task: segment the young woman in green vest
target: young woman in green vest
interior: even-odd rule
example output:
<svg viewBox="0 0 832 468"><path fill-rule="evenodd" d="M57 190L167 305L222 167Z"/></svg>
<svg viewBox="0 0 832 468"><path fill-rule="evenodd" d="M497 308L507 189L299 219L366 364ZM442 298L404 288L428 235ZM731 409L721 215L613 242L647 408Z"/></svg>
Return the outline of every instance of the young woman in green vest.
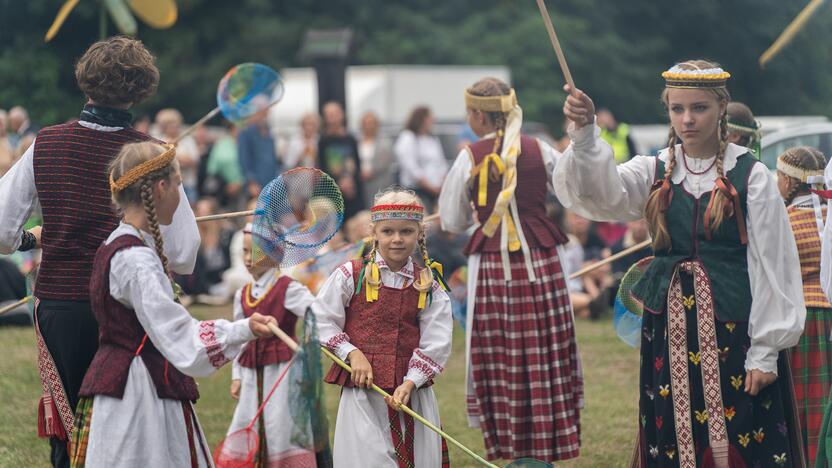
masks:
<svg viewBox="0 0 832 468"><path fill-rule="evenodd" d="M611 147L600 139L594 120L594 105L586 93L569 89L563 112L571 121L571 144L553 172L557 196L566 207L594 220L629 221L645 216L650 226L655 257L631 294L644 305L639 392L639 435L638 466L725 467L803 466L803 456L792 415L791 381L782 351L798 343L805 317L799 260L789 220L773 176L743 147L727 143L726 108L730 98L725 85L730 75L713 63L699 60L680 63L662 74L667 84L662 96L671 124L668 147L655 156L638 156L616 167Z"/></svg>

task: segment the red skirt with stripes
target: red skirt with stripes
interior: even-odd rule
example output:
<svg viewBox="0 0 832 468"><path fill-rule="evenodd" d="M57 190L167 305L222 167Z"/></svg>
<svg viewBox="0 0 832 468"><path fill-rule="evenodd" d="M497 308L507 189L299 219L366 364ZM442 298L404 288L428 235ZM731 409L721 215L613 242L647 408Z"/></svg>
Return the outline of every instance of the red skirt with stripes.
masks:
<svg viewBox="0 0 832 468"><path fill-rule="evenodd" d="M536 282L529 282L523 255L519 252L510 254L512 281L505 282L500 253L482 253L478 272L471 338L471 372L475 395L469 397L469 414L478 418L484 435L488 458L492 460L531 457L550 462L578 457L580 442L580 408L583 398L583 384L579 363L572 312L564 275L556 249L531 249L532 265L537 278Z"/></svg>

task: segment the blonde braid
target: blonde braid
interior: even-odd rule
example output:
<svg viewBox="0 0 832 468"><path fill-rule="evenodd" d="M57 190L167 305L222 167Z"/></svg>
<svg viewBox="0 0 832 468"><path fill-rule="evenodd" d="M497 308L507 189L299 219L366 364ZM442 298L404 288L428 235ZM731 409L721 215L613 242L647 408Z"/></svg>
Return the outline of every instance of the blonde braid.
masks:
<svg viewBox="0 0 832 468"><path fill-rule="evenodd" d="M723 112L718 126L719 148L715 163L716 163L717 177L720 178L725 176L724 167L724 160L728 134L727 129L727 115ZM725 217L725 204L730 202L722 191L715 189L712 194L714 208L711 212L711 226L712 231L718 230ZM733 213L737 216L741 216L741 213Z"/></svg>
<svg viewBox="0 0 832 468"><path fill-rule="evenodd" d="M152 182L146 178L140 182L140 192L149 228L154 239L156 252L162 263L165 273L169 276L168 260L164 253L163 240L160 229L153 200Z"/></svg>
<svg viewBox="0 0 832 468"><path fill-rule="evenodd" d="M502 138L504 134L506 125L506 118L504 113L499 112L497 113L488 113L489 117L493 122L496 128L496 133L493 150L493 153L499 156L503 143ZM498 169L495 165L491 165L489 169L489 180L493 182L499 181L501 176Z"/></svg>
<svg viewBox="0 0 832 468"><path fill-rule="evenodd" d="M661 210L660 201L661 189L654 189L649 196L644 212L645 217L648 222L653 240L652 246L655 251L667 249L671 247L671 241L664 212ZM671 126L669 130L668 143L668 154L663 181L671 183L671 177L676 164L675 147L677 139L675 129Z"/></svg>
<svg viewBox="0 0 832 468"><path fill-rule="evenodd" d="M424 264L426 268L430 269L430 259L428 253L426 242L426 237L423 235L418 241L418 246L423 259Z"/></svg>

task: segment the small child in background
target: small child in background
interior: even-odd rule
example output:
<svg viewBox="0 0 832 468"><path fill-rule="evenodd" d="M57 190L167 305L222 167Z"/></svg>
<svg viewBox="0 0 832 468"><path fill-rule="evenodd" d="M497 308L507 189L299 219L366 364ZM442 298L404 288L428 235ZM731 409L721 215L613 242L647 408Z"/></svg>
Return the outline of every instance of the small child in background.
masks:
<svg viewBox="0 0 832 468"><path fill-rule="evenodd" d="M272 267L269 259L254 251L250 223L243 231L243 259L254 280L236 292L233 302L235 321L244 319L256 313L275 318L280 328L294 339L297 317L302 317L315 298L306 287L289 277L281 274L280 269ZM294 353L287 345L274 336L268 336L249 343L234 362L232 370L231 396L239 401L227 434L241 430L249 424L277 379L288 365ZM315 453L293 445L290 440L292 434L291 425L292 419L288 402L289 385L285 381L277 387L257 422L257 431L260 435L260 442L254 461L254 467L291 466L315 466Z"/></svg>

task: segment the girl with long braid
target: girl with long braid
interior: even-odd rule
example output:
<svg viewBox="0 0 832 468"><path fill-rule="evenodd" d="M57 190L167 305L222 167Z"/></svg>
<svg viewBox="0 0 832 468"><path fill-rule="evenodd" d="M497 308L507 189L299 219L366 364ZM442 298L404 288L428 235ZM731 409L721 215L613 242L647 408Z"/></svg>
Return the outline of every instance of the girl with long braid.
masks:
<svg viewBox="0 0 832 468"><path fill-rule="evenodd" d="M312 307L317 317L321 343L352 366L352 376L334 364L325 378L326 382L342 386L334 438L333 457L336 468L369 467L387 468L402 467L434 468L448 466L446 445L439 436L398 410L400 404L406 404L436 425L440 425L438 406L432 387L433 380L442 370L451 352L452 322L450 299L442 286L441 267L428 256L423 221L424 207L413 191L392 188L377 195L371 212L372 250L364 260L355 260L341 265L322 286ZM373 383L392 394L388 401L368 389ZM418 268L411 258L418 248L426 268Z"/></svg>
<svg viewBox="0 0 832 468"><path fill-rule="evenodd" d="M829 342L832 325L832 306L821 288L820 279L821 239L827 208L818 195L811 191L823 189L826 158L819 150L809 147L796 147L787 150L778 157L777 164L778 187L786 204L800 259L806 315L804 330L797 345L789 354L792 369L796 403L802 431L802 436L810 467L819 458L826 459L826 454L818 455L818 444L822 423L832 384L832 347Z"/></svg>
<svg viewBox="0 0 832 468"><path fill-rule="evenodd" d="M551 188L550 174L560 155L546 143L520 133L522 113L514 90L500 80L485 77L464 92L468 123L481 139L460 152L445 180L439 200L441 223L445 231L462 232L472 225L472 205L479 223L465 249L468 256L467 387L468 423L482 430L489 460L530 457L551 462L578 457L580 442L580 408L583 403L583 384L576 344L572 310L561 261L561 247L568 239L547 216L544 203Z"/></svg>
<svg viewBox="0 0 832 468"><path fill-rule="evenodd" d="M122 221L97 251L93 265L90 287L92 309L99 326L99 346L81 386L71 448L72 467L212 466L208 448L192 406L199 396L193 377L209 375L237 355L245 344L256 337L271 336L267 323L276 323L274 318L254 313L249 318L233 322L222 320L197 321L176 300L175 287L170 279L160 226L170 224L180 201L180 177L174 147L145 142L125 145L110 165L110 184L113 200L122 214Z"/></svg>
<svg viewBox="0 0 832 468"><path fill-rule="evenodd" d="M790 377L784 351L798 343L803 327L805 311L798 253L786 211L771 173L745 148L727 142L726 108L730 98L725 85L730 75L713 63L697 60L679 63L662 74L667 84L661 96L671 123L669 145L656 157L638 156L616 167L611 148L599 138L592 100L582 91L569 89L563 112L572 121L569 131L572 142L554 172L555 189L562 204L590 219L628 221L645 216L650 226L655 256L641 279L633 286L632 295L644 305L641 348L637 466L727 467L776 466L805 466L792 405Z"/></svg>

